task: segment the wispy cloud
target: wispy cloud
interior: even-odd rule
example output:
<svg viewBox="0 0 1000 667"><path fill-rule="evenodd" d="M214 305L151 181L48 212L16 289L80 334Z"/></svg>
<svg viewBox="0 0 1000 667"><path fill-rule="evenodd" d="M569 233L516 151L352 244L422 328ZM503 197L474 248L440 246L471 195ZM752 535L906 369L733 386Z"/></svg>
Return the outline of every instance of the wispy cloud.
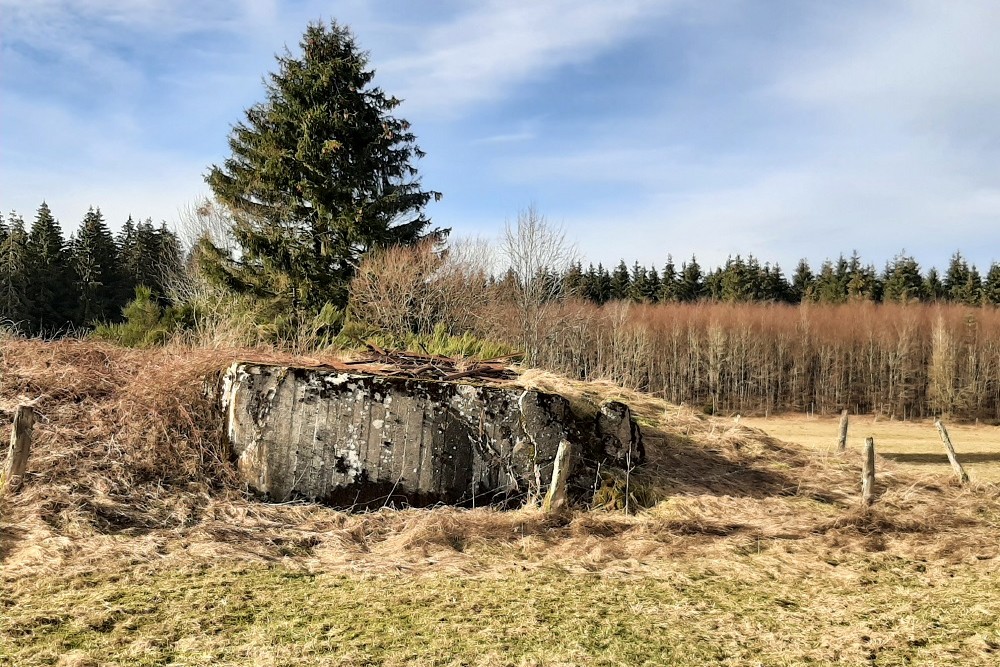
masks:
<svg viewBox="0 0 1000 667"><path fill-rule="evenodd" d="M545 2L530 0L491 0L470 5L471 9L444 23L427 30L412 51L382 63L381 72L399 83L408 108L418 113L457 114L473 104L496 100L517 83L542 78L556 68L589 60L604 50L620 44L631 33L643 28L651 18L667 13L680 3L661 0L552 0Z"/></svg>

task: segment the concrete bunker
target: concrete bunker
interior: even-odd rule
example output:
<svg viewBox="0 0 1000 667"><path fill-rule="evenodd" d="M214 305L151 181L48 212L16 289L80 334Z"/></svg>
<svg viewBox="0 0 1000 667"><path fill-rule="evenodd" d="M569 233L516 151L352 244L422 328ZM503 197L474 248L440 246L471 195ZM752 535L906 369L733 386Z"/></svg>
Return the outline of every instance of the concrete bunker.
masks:
<svg viewBox="0 0 1000 667"><path fill-rule="evenodd" d="M229 438L240 474L249 488L278 502L301 498L344 508L369 508L390 505L424 506L441 503L469 506L493 504L516 506L546 493L560 441L566 440L574 445L569 484L571 497L592 493L599 469L623 469L643 462L642 436L626 405L614 402L595 407L595 416L575 416L567 399L559 395L505 384L482 384L237 362L224 375L221 399Z"/></svg>

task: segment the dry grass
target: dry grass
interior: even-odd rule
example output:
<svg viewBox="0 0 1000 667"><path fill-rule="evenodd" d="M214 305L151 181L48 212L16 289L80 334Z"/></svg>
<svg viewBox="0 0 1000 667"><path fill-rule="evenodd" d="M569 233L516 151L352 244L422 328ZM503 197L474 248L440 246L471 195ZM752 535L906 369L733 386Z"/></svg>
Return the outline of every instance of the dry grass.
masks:
<svg viewBox="0 0 1000 667"><path fill-rule="evenodd" d="M865 437L874 437L878 454L900 464L902 469L947 476L952 472L938 433L932 421L905 421L880 419L865 415L850 417L848 449L859 452ZM1000 427L993 425L949 423L945 421L960 461L975 481L1000 482ZM800 444L819 452L830 453L835 451L840 418L796 414L762 418L744 419L743 423L758 428L779 439Z"/></svg>
<svg viewBox="0 0 1000 667"><path fill-rule="evenodd" d="M710 418L607 383L579 383L541 372L525 373L521 383L564 392L577 406L610 397L629 402L643 425L650 461L629 480L659 502L636 515L588 510L550 518L531 508L514 512L437 508L352 515L309 504L265 505L244 496L236 482L203 380L238 357L290 361L267 351L174 349L138 352L87 343L0 342L0 408L9 409L23 398L45 397L25 490L0 502L0 664L459 664L859 664L943 663L991 664L1000 645L1000 606L981 592L996 589L1000 559L998 486L980 483L961 488L944 475L918 474L890 460L879 463L879 501L871 512L859 508L857 460L782 442L745 423ZM964 431L952 429L961 452Z"/></svg>

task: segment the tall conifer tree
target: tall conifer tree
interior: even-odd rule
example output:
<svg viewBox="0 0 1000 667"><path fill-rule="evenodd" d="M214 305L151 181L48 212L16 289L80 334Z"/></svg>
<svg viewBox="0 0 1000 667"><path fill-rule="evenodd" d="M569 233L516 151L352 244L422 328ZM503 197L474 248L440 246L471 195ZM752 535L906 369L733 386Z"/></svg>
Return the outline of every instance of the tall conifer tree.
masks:
<svg viewBox="0 0 1000 667"><path fill-rule="evenodd" d="M87 212L71 246L73 267L75 271L79 298L77 316L77 321L86 325L118 318L120 314L122 293L121 284L123 279L118 252L112 235L99 209L90 208Z"/></svg>
<svg viewBox="0 0 1000 667"><path fill-rule="evenodd" d="M298 310L316 309L326 302L342 305L346 302L346 287L362 254L375 247L413 243L426 235L429 221L421 211L439 193L423 190L413 161L422 156L408 122L391 114L401 102L373 85L374 71L348 28L335 23L309 25L300 43L301 54L278 56L278 71L270 75L265 102L253 105L229 135L230 157L220 166L213 166L206 178L217 199L230 209L234 222L233 234L242 252L238 259L203 241L201 264L211 276L237 290L252 293Z"/></svg>
<svg viewBox="0 0 1000 667"><path fill-rule="evenodd" d="M0 323L20 331L27 330L31 315L31 305L27 298L27 234L25 230L23 218L12 211L3 227L2 240L0 244Z"/></svg>
<svg viewBox="0 0 1000 667"><path fill-rule="evenodd" d="M30 331L34 333L55 333L63 330L71 324L76 307L75 285L68 252L61 228L44 201L39 208L27 239L25 264L28 278L25 290L26 300L31 304Z"/></svg>

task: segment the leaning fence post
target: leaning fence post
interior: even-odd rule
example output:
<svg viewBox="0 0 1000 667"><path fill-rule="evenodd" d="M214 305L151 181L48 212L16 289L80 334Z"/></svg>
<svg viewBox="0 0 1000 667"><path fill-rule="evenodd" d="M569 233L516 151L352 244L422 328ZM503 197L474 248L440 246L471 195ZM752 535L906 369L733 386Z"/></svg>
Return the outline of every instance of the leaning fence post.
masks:
<svg viewBox="0 0 1000 667"><path fill-rule="evenodd" d="M874 502L875 466L875 449L873 437L867 437L865 443L863 459L862 482L862 501L865 506L871 506Z"/></svg>
<svg viewBox="0 0 1000 667"><path fill-rule="evenodd" d="M12 429L6 469L0 477L0 494L8 490L16 492L22 484L30 451L31 438L35 417L34 408L29 405L21 405L16 408Z"/></svg>
<svg viewBox="0 0 1000 667"><path fill-rule="evenodd" d="M839 428L838 451L842 452L846 450L847 437L848 433L848 422L849 418L847 409L843 409L841 415Z"/></svg>
<svg viewBox="0 0 1000 667"><path fill-rule="evenodd" d="M571 463L571 444L566 440L561 440L555 458L552 479L543 503L543 511L546 513L559 512L567 506L567 486Z"/></svg>
<svg viewBox="0 0 1000 667"><path fill-rule="evenodd" d="M947 430L947 429L938 417L934 422L946 450L949 461L952 467L962 484L969 482L969 477L963 467L958 460L956 453Z"/></svg>

